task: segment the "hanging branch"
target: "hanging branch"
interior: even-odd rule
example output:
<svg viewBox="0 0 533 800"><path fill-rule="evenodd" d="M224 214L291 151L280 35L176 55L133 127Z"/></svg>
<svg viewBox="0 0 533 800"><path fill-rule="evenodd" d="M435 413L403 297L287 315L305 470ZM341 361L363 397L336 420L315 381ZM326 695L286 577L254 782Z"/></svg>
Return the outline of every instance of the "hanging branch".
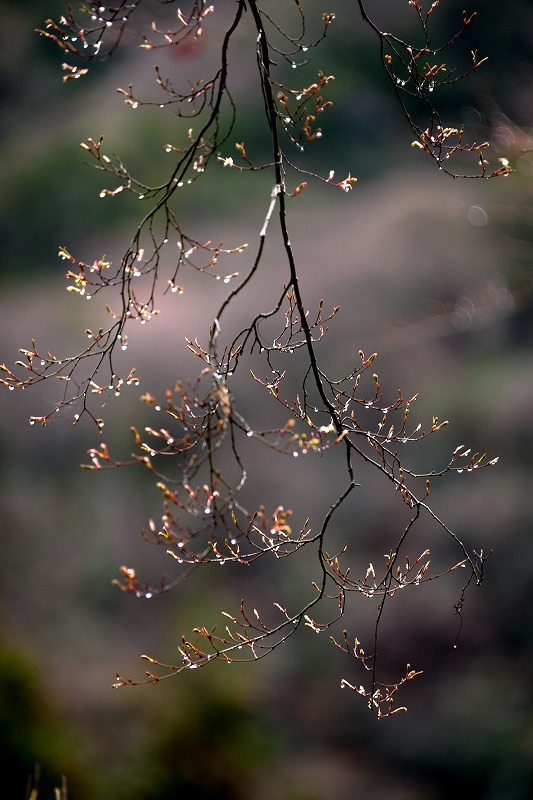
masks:
<svg viewBox="0 0 533 800"><path fill-rule="evenodd" d="M127 330L134 324L147 324L157 313L158 296L167 292L182 296L181 273L187 268L232 286L214 316L205 341L187 340L187 347L202 364L196 379L178 380L161 401L147 391L140 398L161 420L141 431L131 426L135 449L128 461L115 459L104 442L89 450L88 470L140 466L150 472L163 499L161 521L150 520L144 537L165 549L173 573L154 587L141 579L132 567L121 566L117 587L142 598L171 590L198 569L214 563L248 566L261 558L286 559L305 547L315 552L315 575L310 578L308 598L295 610L276 599L274 617L249 609L243 599L237 612L224 612L224 629L200 627L180 639L178 664L167 664L143 655L151 666L143 682L118 675L115 686L157 681L220 659L226 662L260 660L302 628L329 634L332 644L362 666L369 683L340 682L365 698L370 710L380 718L404 709L394 705L399 688L420 673L408 665L396 682L384 683L378 669L381 623L386 608L399 592L465 569L463 587L455 609L460 613L468 585L482 581L485 555L472 553L428 504L433 482L452 472L473 472L498 462L459 444L446 462L420 474L399 455L399 445L413 445L437 433L448 422L410 423L416 396L385 404L378 374L373 371L376 355L360 354L341 377L328 374L317 350L339 308L321 300L316 311L308 309L300 282L304 266L297 263L291 242L289 203L314 180L348 193L357 181L350 172L338 182L333 171L313 172L295 164L291 152L304 152L323 133L316 120L332 105L326 94L334 76L320 69L311 85L290 84L295 69L310 63L313 49L321 45L336 17L323 13L318 36L308 36L308 21L299 1L292 6L300 24L298 36L286 34L282 24L256 0L236 0L221 44L218 70L208 79L198 78L183 92L156 66L155 82L164 99L158 103L141 99L132 85L119 91L130 108L154 105L171 110L191 126L181 142L164 147L174 161L165 182L151 186L137 178L118 157L105 154L103 137L81 143L86 155L111 185L100 192L104 200L128 191L148 206L117 266L102 257L88 265L61 246L58 255L68 263L68 291L88 300L105 291L111 296L108 327L85 331L89 344L74 355L58 357L33 345L23 350L15 372L3 364L1 382L13 390L54 378L64 383L61 398L50 412L29 420L44 425L59 412L70 411L75 425L86 415L103 431L102 400L140 382L133 368L120 377L115 368L115 353L128 347ZM378 38L382 62L415 139L414 145L429 155L447 175L459 176L449 166L451 158L472 154L479 167L476 177L492 177L510 172L508 163L490 172L484 155L489 143L465 144L462 129L445 125L433 101L439 90L467 77L485 61L474 54L471 68L460 74L440 59L475 17L464 15L457 34L444 44L433 44L429 26L439 0L425 12L419 2L411 2L423 40L416 46L379 29L360 0L354 6ZM40 30L80 65L63 64L67 79L85 75L94 60L109 57L122 43L127 30L148 51L197 40L215 15L213 6L197 0L187 13L178 8L174 28L154 22L150 33L134 31L134 13L143 3L139 0L106 8L92 1ZM273 182L262 225L247 244L201 241L181 228L180 197L188 185L221 167L243 172L267 171ZM345 470L345 482L320 523L306 518L305 508L294 512L267 498L255 508L246 503L243 490L250 470L244 445L248 438L283 457L309 457L334 449ZM331 525L356 488L356 466L365 464L377 472L409 510L410 518L387 555L381 571L370 564L364 575L355 575L347 562L350 532L340 553L331 552ZM257 78L264 102L261 123L269 138L269 160L258 164L244 142L236 142L234 157L221 151L232 139L239 102L231 92L230 50L245 17L256 43ZM242 411L234 377L251 363L250 379L287 414L284 425L258 429ZM225 338L226 321L240 306L245 288L266 268L279 287L276 303L254 315L236 335ZM378 599L371 654L344 630L340 637L335 632L356 594ZM428 546L413 553L413 531L424 526L424 520L436 524L458 553L452 563L433 569ZM264 241L275 224L281 235L285 259L274 274L265 257ZM297 352L305 368L298 393L284 390ZM416 122L413 106L427 118L425 127ZM178 258L169 257L167 245L172 239ZM235 262L247 263L243 277Z"/></svg>

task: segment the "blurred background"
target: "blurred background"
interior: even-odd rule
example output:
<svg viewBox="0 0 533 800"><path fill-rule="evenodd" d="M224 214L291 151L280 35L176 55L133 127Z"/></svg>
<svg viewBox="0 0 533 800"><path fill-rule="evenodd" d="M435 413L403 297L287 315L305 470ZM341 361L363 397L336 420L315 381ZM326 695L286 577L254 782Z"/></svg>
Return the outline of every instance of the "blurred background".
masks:
<svg viewBox="0 0 533 800"><path fill-rule="evenodd" d="M337 12L328 39L302 70L302 84L311 83L319 68L337 78L324 95L335 103L321 121L325 135L310 148L306 168L359 177L350 195L313 184L291 204L291 239L301 265L303 289L311 310L320 298L342 307L320 349L325 364L341 375L349 370L358 351L379 353L376 367L385 396L421 394L410 419L449 419L451 424L420 449L428 463L441 466L459 443L500 458L498 467L472 476L452 475L433 488L434 507L471 550L490 552L484 584L469 590L461 623L454 610L462 586L456 574L397 599L384 621L383 666L394 674L408 662L424 673L403 690L409 712L378 723L358 696L339 689L342 676L358 686L367 676L323 638L304 629L261 663L213 666L152 686L111 690L116 672L138 678L142 672L141 653L172 662L182 633L197 625L221 624L220 610L234 612L244 596L265 609L309 597L313 569L312 554L247 569L202 570L175 591L149 600L130 597L110 585L124 563L154 582L170 567L163 551L145 544L139 531L160 514L158 491L137 471L89 473L78 468L98 438L89 423L73 429L67 416L42 429L29 427L28 415L48 413L55 398L45 382L30 393L0 393L1 544L0 573L0 762L17 798L25 798L27 776L40 764L43 799L65 773L71 800L168 800L192 794L197 798L279 798L283 800L343 800L366 794L381 800L440 800L460 788L474 798L517 800L533 797L533 562L532 556L533 378L533 190L532 103L533 8L527 0L490 10L485 3L452 54L465 65L472 49L490 58L483 68L440 98L448 124L465 123L479 141L490 137L492 168L508 157L515 173L493 181L453 181L410 145L413 138L382 74L375 39L359 20L356 4L303 3L312 30L319 31L322 11ZM31 339L54 352L73 353L102 310L66 294L60 244L82 259L120 258L139 219L139 204L126 197L100 199L102 176L85 165L79 142L104 133L106 146L149 181L169 170L165 142L178 143L184 125L172 114L127 107L115 89L130 84L153 95L153 57L127 40L112 58L80 81L61 82L60 53L33 30L66 9L56 0L3 1L0 56L2 178L0 186L1 361L11 366ZM136 366L142 383L105 407L106 443L123 455L131 448L129 424L150 424L138 398L145 389L159 395L196 369L183 344L185 336L202 338L223 293L220 284L191 277L183 295L161 301L162 314L132 338L127 364ZM190 188L177 211L185 229L200 240L255 241L268 205L271 177L240 175L213 163L212 174ZM285 459L261 452L261 474L251 481L250 492L269 506L290 506L297 520L319 519L345 479L334 452L321 459ZM357 476L361 486L336 521L332 540L350 543L353 562L362 574L397 542L403 519L398 496L361 468ZM234 96L241 110L226 156L240 140L261 161L266 136L257 123L263 101L252 69L255 41L251 21L245 21L231 54ZM156 53L168 73L198 77L232 3L226 3L209 19L199 52ZM374 9L385 28L406 36L414 29L412 7L383 0ZM261 307L281 256L274 229L264 254L270 273L254 285L249 301ZM369 636L376 604L355 596L349 624L358 638ZM431 547L435 565L460 558L431 526L422 526L419 543ZM462 6L454 1L435 12L436 39L444 40L460 25ZM244 405L265 425L273 410L252 381L240 388ZM136 18L139 29L163 8L154 1ZM287 3L286 24L296 24Z"/></svg>

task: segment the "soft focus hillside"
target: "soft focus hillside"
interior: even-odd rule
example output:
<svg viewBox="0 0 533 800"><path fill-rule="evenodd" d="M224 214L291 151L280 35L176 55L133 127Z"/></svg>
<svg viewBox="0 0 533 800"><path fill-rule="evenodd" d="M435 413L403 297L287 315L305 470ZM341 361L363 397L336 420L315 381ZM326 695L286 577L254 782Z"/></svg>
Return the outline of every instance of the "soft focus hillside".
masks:
<svg viewBox="0 0 533 800"><path fill-rule="evenodd" d="M163 551L144 542L139 531L160 512L160 497L142 472L89 473L78 468L99 437L89 424L73 428L67 415L44 429L28 425L28 416L47 412L56 399L46 383L24 393L0 392L1 545L0 568L0 718L2 771L13 779L13 798L25 798L26 776L40 763L44 799L65 773L71 800L167 800L189 796L220 799L343 800L366 794L378 800L445 800L461 787L470 798L524 800L533 796L533 649L532 480L533 456L533 145L531 137L533 10L526 0L505 8L484 4L453 55L468 60L470 49L490 56L486 66L442 97L447 115L492 142L491 163L509 157L514 173L492 181L453 181L419 153L381 70L375 41L359 20L356 4L334 3L326 9L315 0L304 4L309 20L328 9L338 18L304 74L334 74L321 138L310 147L306 168L355 175L359 181L349 195L313 183L290 203L291 236L308 305L341 305L320 350L332 370L340 373L358 351L378 352L376 367L385 396L421 394L412 413L425 423L434 415L451 423L420 448L419 459L441 464L458 443L499 458L498 467L475 475L450 475L434 489L433 505L470 549L492 551L482 586L470 588L461 618L454 611L461 585L455 574L403 596L388 610L383 658L392 671L407 660L424 673L404 691L409 712L378 724L357 696L339 689L341 676L358 683L355 665L307 629L259 664L211 666L152 686L111 690L115 674L141 675L140 653L172 661L182 633L199 624L220 624L220 615L262 584L265 606L310 591L307 551L274 572L266 561L242 573L234 564L198 572L175 591L149 600L130 597L111 586L121 564L134 566L152 581L171 568ZM99 198L103 176L86 166L79 142L104 134L107 149L155 180L169 169L165 143L177 139L184 123L155 109L131 109L115 91L130 84L152 93L154 57L126 40L111 60L78 81L61 82L61 54L32 31L65 9L58 1L4 2L1 34L2 179L0 183L1 361L11 366L33 337L52 352L79 350L85 327L97 324L103 309L66 294L59 244L85 259L120 259L141 212L132 198ZM129 426L152 422L138 398L143 390L157 394L197 369L183 341L203 337L226 287L191 275L183 295L162 298L160 315L132 336L126 363L135 365L142 384L107 402L106 443L126 457L132 447ZM200 241L248 242L262 226L273 182L268 176L240 174L213 163L208 174L183 194L182 220ZM292 508L300 521L325 513L342 478L333 454L295 461L261 451L260 473L248 481L250 495ZM397 498L360 467L357 490L334 526L339 549L348 538L362 570L383 560L399 517ZM255 41L243 38L230 54L235 96L241 109L227 154L238 140L265 159L265 135L259 125L262 99L252 71ZM211 61L210 41L217 40L216 18L226 19L229 2L218 4L199 51L157 53L166 70L194 77ZM405 32L412 17L408 4L382 0L376 9L388 29ZM240 388L258 420L276 413L252 380ZM266 274L251 285L243 315L279 290ZM369 636L375 607L363 596L350 623ZM453 30L463 8L453 0L439 10L443 38ZM265 245L273 273L282 254L275 231ZM446 545L436 537L432 559L447 559ZM155 0L138 24L162 10Z"/></svg>

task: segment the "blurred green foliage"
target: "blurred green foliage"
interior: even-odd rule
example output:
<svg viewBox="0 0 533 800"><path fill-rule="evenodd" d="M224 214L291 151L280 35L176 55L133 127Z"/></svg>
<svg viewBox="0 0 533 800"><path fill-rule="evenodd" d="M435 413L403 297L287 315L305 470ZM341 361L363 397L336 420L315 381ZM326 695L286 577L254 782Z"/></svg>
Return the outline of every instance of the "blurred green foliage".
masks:
<svg viewBox="0 0 533 800"><path fill-rule="evenodd" d="M37 765L40 776L40 797L53 797L53 788L59 784L61 774L68 774L73 790L71 794L72 800L81 800L90 797L88 776L81 766L81 741L61 718L48 699L38 673L27 657L12 644L1 643L0 648L0 729L2 733L2 745L0 749L0 769L5 777L4 786L9 783L14 797L24 798L27 784Z"/></svg>

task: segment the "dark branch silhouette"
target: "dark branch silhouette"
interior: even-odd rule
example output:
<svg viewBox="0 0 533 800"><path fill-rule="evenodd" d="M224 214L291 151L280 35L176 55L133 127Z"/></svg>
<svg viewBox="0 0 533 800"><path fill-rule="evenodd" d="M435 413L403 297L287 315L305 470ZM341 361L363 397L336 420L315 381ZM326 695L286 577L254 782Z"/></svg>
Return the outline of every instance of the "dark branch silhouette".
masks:
<svg viewBox="0 0 533 800"><path fill-rule="evenodd" d="M307 34L315 25L298 0L291 6L300 26L298 36L290 35L259 0L235 0L220 48L219 66L209 78L194 76L185 92L156 66L154 79L162 101L142 100L133 84L120 90L126 104L136 108L151 104L170 109L191 126L181 142L165 146L173 161L165 182L150 186L131 173L118 156L106 155L103 138L86 140L81 147L109 185L100 192L103 197L129 192L142 201L143 214L118 265L101 257L89 265L61 247L58 255L68 263L69 291L88 299L106 291L109 326L87 331L88 345L73 355L57 356L31 343L13 370L2 364L2 384L21 389L52 378L63 382L62 396L52 410L29 421L44 425L57 413L69 411L75 424L86 415L103 431L102 400L138 382L134 368L121 377L115 368L116 354L128 348L128 330L157 314L158 298L165 293L181 293L180 275L187 268L228 284L228 293L213 317L204 341L188 340L188 347L202 365L196 378L179 380L161 401L147 391L141 398L159 420L142 432L132 427L135 450L128 462L115 459L103 442L89 451L88 470L140 465L151 473L162 496L161 522L150 521L145 537L166 548L174 571L156 586L148 585L131 567L122 566L116 585L126 592L145 597L170 590L205 564L232 562L246 566L260 558L286 559L304 547L315 552L316 574L310 576L310 596L295 610L275 601L275 621L266 621L242 602L235 613L226 612L220 629L195 628L192 637L182 636L177 664L164 664L149 656L144 682L153 682L220 659L229 662L262 659L303 627L328 635L333 645L361 665L366 682L342 680L342 685L363 696L372 712L382 718L403 709L394 704L400 687L419 673L409 665L393 683L385 683L379 673L380 631L384 610L398 592L464 569L463 587L455 609L460 613L468 585L483 580L484 552L471 552L430 506L432 483L451 472L472 472L497 462L460 444L445 463L419 473L399 451L437 433L447 423L435 417L426 425L410 422L416 396L385 405L378 374L373 371L377 355L360 352L356 363L345 365L345 375L330 375L322 365L317 347L339 307L324 302L309 310L299 282L301 270L291 245L289 201L318 180L336 191L350 192L357 178L310 171L294 161L322 134L316 119L332 105L326 96L333 76L317 68L315 81L306 87L298 83L298 66L309 63L334 21L334 14L323 13L317 34ZM443 172L454 177L490 178L510 172L508 162L489 170L486 155L488 143L466 143L462 127L444 121L435 103L441 88L451 86L479 68L484 59L473 53L471 67L460 73L441 60L475 16L463 14L455 35L445 43L433 43L430 24L439 0L426 9L414 1L402 13L415 13L419 24L418 45L379 29L365 3L358 0L351 8L376 35L383 65L417 147L429 156ZM49 19L41 32L65 51L64 80L85 76L94 61L109 58L122 44L127 30L145 49L179 48L200 38L204 27L216 23L216 9L200 0L176 11L175 26L167 29L156 19L150 31L137 32L135 11L144 3L140 0L105 7L95 2L83 3L80 13L71 8L57 23ZM281 455L299 457L334 449L345 470L345 479L323 519L292 524L292 511L267 498L260 507L248 507L242 495L249 469L242 447L248 437ZM221 166L231 170L268 173L272 182L261 230L247 243L201 242L181 227L177 194L190 182L205 179ZM356 486L355 465L364 463L376 470L409 510L410 520L398 531L383 564L356 575L349 565L348 546L331 553L330 524ZM230 50L244 19L256 44L257 74L263 98L263 119L255 121L269 134L269 157L257 164L244 143L231 141L240 100L231 90ZM243 291L265 266L264 246L271 226L279 226L285 261L276 267L277 303L252 316L239 333L226 337L226 321L240 305ZM258 430L241 409L234 375L248 369L257 385L286 413L286 423ZM372 641L368 653L352 633L333 634L354 594L379 598ZM437 524L442 535L453 541L457 558L442 569L431 568L429 547L412 553L412 533L425 519ZM305 374L298 391L284 390L297 354ZM116 686L143 682L117 675ZM470 157L474 166L456 172L452 163L467 164ZM240 261L224 275L219 265Z"/></svg>

